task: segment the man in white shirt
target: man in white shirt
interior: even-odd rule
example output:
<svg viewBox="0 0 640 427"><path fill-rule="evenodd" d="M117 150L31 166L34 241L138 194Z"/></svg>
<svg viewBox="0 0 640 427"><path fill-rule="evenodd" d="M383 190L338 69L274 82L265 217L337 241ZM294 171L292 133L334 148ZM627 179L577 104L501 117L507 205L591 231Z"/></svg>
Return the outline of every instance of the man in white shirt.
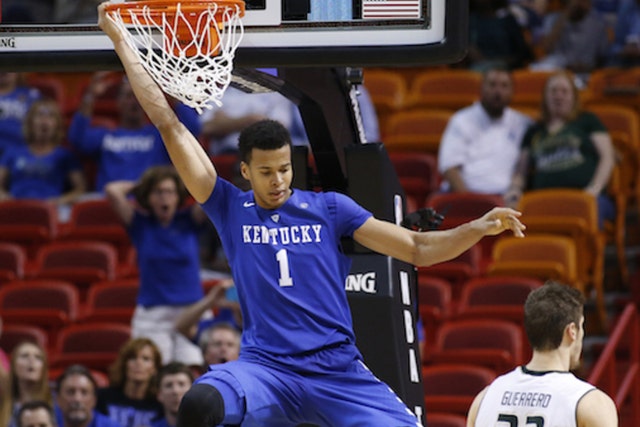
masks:
<svg viewBox="0 0 640 427"><path fill-rule="evenodd" d="M513 83L509 70L494 68L484 72L479 101L457 112L452 116L442 137L438 157L438 168L444 179L442 190L454 192L469 192L504 195L508 190L519 153L522 137L531 123L531 119L509 107L513 92Z"/></svg>

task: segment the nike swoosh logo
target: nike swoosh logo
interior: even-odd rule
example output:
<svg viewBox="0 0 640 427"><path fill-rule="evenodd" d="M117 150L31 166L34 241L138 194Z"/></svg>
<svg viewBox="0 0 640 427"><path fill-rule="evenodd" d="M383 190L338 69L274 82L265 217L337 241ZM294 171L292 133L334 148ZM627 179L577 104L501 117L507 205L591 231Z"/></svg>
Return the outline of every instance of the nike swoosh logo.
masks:
<svg viewBox="0 0 640 427"><path fill-rule="evenodd" d="M255 203L253 202L245 201L243 204L243 206L249 208L247 207L251 207L255 205Z"/></svg>

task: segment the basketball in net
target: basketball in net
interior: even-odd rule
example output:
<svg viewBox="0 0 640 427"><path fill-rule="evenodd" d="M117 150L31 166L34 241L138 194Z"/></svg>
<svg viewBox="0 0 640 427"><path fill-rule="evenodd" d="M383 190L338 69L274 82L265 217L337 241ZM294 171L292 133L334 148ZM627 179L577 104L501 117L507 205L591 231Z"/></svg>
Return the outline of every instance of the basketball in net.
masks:
<svg viewBox="0 0 640 427"><path fill-rule="evenodd" d="M111 3L106 6L107 15L124 31L126 42L138 56L141 63L164 92L202 113L203 109L212 108L213 104L220 106L222 97L231 80L234 53L242 38L243 28L240 18L244 16L245 4L244 0L143 0L119 3Z"/></svg>

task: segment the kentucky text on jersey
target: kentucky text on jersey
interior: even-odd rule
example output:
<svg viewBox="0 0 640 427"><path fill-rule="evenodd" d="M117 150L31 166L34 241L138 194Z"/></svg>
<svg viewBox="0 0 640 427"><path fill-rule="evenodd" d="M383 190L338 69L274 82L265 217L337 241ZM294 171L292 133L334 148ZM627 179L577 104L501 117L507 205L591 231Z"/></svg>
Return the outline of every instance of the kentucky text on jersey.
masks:
<svg viewBox="0 0 640 427"><path fill-rule="evenodd" d="M321 242L321 235L322 224L314 224L310 225L290 226L270 228L260 225L243 225L243 242L251 244L265 244L278 245L299 244Z"/></svg>
<svg viewBox="0 0 640 427"><path fill-rule="evenodd" d="M517 406L540 407L547 408L552 398L551 394L544 393L518 392L505 391L501 401L501 405L506 406Z"/></svg>

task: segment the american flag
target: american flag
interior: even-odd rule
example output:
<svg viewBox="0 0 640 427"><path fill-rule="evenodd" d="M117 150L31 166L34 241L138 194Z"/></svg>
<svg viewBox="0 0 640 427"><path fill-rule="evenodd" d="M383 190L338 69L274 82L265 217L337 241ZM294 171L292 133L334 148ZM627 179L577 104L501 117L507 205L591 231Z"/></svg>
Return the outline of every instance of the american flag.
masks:
<svg viewBox="0 0 640 427"><path fill-rule="evenodd" d="M362 0L362 19L418 19L421 15L421 0Z"/></svg>

